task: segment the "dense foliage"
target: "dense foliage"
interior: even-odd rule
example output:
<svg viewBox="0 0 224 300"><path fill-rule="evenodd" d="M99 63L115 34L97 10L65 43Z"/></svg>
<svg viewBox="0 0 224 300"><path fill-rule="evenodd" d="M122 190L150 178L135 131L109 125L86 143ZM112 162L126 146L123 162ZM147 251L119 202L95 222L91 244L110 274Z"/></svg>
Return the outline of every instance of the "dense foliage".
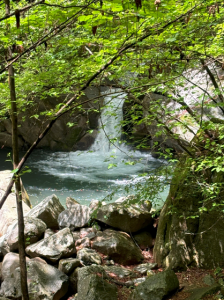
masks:
<svg viewBox="0 0 224 300"><path fill-rule="evenodd" d="M109 85L122 88L127 94L130 104L129 116L126 120L133 125L156 124L158 129L155 135L168 135L177 142L180 152L185 152L191 161L190 165L197 178L202 170L207 169L211 172L223 172L223 126L221 119L223 114L222 77L217 72L223 67L223 4L212 1L184 1L112 0L91 1L73 0L68 1L54 0L30 2L22 1L11 2L11 16L7 16L4 11L4 3L0 2L1 7L0 18L0 58L1 74L0 85L1 89L0 100L2 117L7 117L9 106L9 90L7 82L7 66L13 63L15 69L16 93L20 112L32 106L36 98L63 97L62 104L56 105L54 110L43 112L46 120L51 120L58 117L57 113L70 96L76 95L73 102L78 103L84 89L89 85ZM185 89L197 88L195 96L191 103L186 103L179 89ZM199 73L203 68L204 82L196 85L188 75L195 71ZM204 179L199 185L207 191L211 188L213 192L219 190L221 182L212 184ZM189 131L194 137L193 142L183 140L182 134ZM149 100L153 92L160 96L148 104L142 100L146 95ZM211 109L219 109L218 118L210 113ZM165 157L169 157L172 151L165 146ZM13 50L13 60L8 55L8 46ZM140 143L139 147L148 147L148 139L145 143ZM158 143L156 139L154 146L158 150ZM32 117L38 119L40 115L36 114ZM169 105L176 102L177 106ZM168 100L164 101L164 95Z"/></svg>

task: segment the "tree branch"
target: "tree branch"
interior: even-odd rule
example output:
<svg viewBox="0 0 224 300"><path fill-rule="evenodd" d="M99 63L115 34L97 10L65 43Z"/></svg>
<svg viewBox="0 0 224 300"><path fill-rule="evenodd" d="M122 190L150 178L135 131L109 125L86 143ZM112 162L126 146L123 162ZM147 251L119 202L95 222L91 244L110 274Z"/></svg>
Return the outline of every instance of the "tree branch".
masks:
<svg viewBox="0 0 224 300"><path fill-rule="evenodd" d="M43 4L45 0L42 0L40 1L30 5L28 5L18 10L21 12L28 10L31 8L32 8L40 4ZM16 11L13 12L9 14L6 14L4 17L0 18L0 22L9 18L15 15Z"/></svg>
<svg viewBox="0 0 224 300"><path fill-rule="evenodd" d="M46 135L56 121L61 115L65 109L69 107L73 101L75 101L82 91L84 91L90 84L93 81L116 60L128 49L147 38L155 34L158 35L162 33L166 28L180 20L191 12L196 8L202 4L206 0L203 0L200 4L193 6L190 10L164 25L159 29L151 28L149 33L147 33L135 41L127 45L122 48L103 66L93 75L90 78L83 86L76 95L69 99L63 107L55 114L53 118L45 128L24 156L19 163L17 167L17 171L14 173L12 178L0 202L0 210L3 205L5 201L10 193L14 182L15 177L19 174L24 164L31 153L39 143ZM25 52L30 51L46 41L44 36L41 40L37 42L27 50ZM7 68L10 65L16 61L22 56L24 52L22 54L17 57L6 67L0 71L0 74L4 72ZM182 145L181 147L191 156L193 155ZM66 27L67 27L67 24L55 33L55 35L60 31ZM166 130L172 134L170 130L166 125ZM85 7L88 7L92 3L97 0L94 0ZM76 15L81 12L85 8L81 9ZM73 15L70 19L75 17ZM67 23L67 21L63 22Z"/></svg>

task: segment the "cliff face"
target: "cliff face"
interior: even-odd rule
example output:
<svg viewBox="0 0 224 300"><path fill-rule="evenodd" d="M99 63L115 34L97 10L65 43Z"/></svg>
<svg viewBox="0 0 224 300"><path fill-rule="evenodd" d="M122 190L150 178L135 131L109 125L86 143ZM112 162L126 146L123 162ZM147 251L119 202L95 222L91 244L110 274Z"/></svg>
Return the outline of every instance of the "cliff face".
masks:
<svg viewBox="0 0 224 300"><path fill-rule="evenodd" d="M82 106L82 109L74 109L64 114L53 126L47 135L39 144L37 148L48 148L55 151L59 150L63 151L80 150L85 150L89 148L94 141L97 133L99 112L98 114L97 111L102 103L103 99L99 98L96 102L96 100L88 102ZM20 149L25 150L33 143L48 123L48 117L45 112L52 112L58 104L63 102L63 98L53 98L43 99L45 100L35 99L32 104L28 106L25 112L21 111L19 113L18 120L19 128L18 127L19 134L19 145ZM0 120L0 147L12 147L12 126L10 117ZM98 97L104 88L91 87L86 90L85 94L78 99L78 103L89 100L93 98ZM87 132L91 129L91 133Z"/></svg>

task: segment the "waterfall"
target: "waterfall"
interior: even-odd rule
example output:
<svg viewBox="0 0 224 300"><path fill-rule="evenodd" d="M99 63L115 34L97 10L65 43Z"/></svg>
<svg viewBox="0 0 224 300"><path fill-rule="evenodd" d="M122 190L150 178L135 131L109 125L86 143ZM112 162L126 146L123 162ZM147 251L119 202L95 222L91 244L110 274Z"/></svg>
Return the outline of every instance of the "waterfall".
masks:
<svg viewBox="0 0 224 300"><path fill-rule="evenodd" d="M27 174L23 175L23 180L33 205L54 193L58 196L61 202L65 205L65 199L69 196L74 198L87 206L92 199L102 200L105 196L109 195L116 189L113 200L125 195L125 185L138 183L141 179L138 174L146 173L151 169L160 165L160 161L155 159L148 153L136 151L120 143L121 129L121 122L123 118L123 113L122 109L126 95L121 89L108 89L104 94L104 104L99 121L99 133L94 143L89 151L82 151L68 152L43 150L39 149L33 152L27 163L35 176L31 176ZM112 144L107 138L115 139ZM139 163L127 164L125 162L133 162Z"/></svg>
<svg viewBox="0 0 224 300"><path fill-rule="evenodd" d="M110 89L109 91L105 92L104 103L105 106L102 111L99 120L99 131L97 136L93 145L92 145L90 150L94 151L103 152L111 152L112 150L116 150L116 147L122 147L119 143L120 138L121 134L121 123L123 119L123 113L122 108L125 100L126 94L119 89ZM109 93L111 95L106 95Z"/></svg>

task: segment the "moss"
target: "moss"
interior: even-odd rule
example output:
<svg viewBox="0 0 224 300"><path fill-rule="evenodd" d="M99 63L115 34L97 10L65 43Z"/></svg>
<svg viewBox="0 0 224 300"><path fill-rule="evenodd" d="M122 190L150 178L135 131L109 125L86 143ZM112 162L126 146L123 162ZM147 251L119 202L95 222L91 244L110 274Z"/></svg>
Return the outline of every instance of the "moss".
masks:
<svg viewBox="0 0 224 300"><path fill-rule="evenodd" d="M219 206L212 208L213 201L206 202L202 191L195 182L201 179L211 182L222 182L224 177L221 173L216 174L210 171L205 173L198 174L194 174L184 156L177 166L175 172L171 185L169 195L161 212L154 251L154 256L157 263L166 267L170 267L174 269L183 269L190 265L196 265L205 268L213 268L219 266L224 266L224 234L217 228L224 227L224 216ZM221 205L223 198L223 191L221 191L219 200ZM199 210L202 206L208 209L200 214ZM213 246L210 248L211 242Z"/></svg>

